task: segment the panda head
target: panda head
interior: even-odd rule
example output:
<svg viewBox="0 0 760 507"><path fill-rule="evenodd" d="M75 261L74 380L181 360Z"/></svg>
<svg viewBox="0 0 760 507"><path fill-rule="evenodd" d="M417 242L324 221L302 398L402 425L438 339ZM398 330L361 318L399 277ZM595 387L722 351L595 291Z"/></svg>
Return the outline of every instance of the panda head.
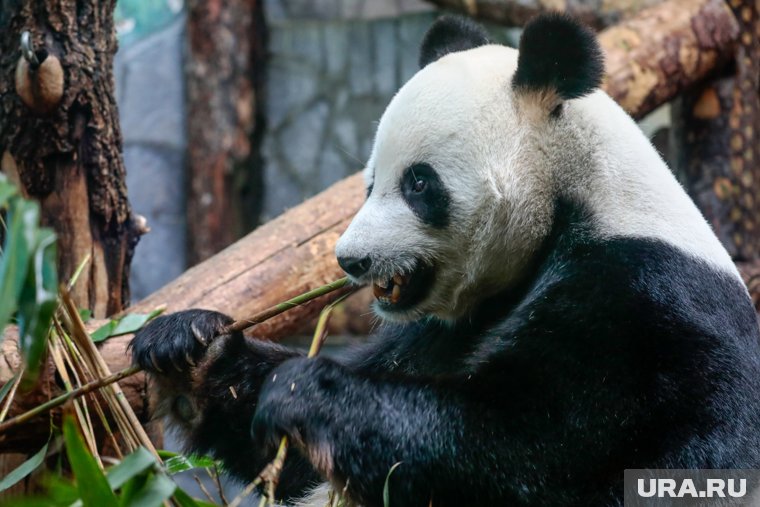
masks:
<svg viewBox="0 0 760 507"><path fill-rule="evenodd" d="M519 51L491 43L481 26L459 17L442 17L429 30L422 43L419 72L398 91L380 120L372 153L365 170L368 198L335 247L340 266L357 282L373 284L378 314L392 320L409 320L429 314L450 322L466 314L481 299L517 283L551 229L555 187L549 146L553 138L561 144L567 117L573 114L571 101L590 93L600 84L603 68L600 48L593 33L562 14L540 15L524 28Z"/></svg>

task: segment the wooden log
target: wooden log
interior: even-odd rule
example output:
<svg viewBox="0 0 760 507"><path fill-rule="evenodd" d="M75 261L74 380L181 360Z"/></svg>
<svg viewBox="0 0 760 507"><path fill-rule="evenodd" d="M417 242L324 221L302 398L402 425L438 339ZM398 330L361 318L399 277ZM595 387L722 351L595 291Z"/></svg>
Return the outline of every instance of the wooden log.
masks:
<svg viewBox="0 0 760 507"><path fill-rule="evenodd" d="M361 176L355 174L263 226L215 256L186 272L180 277L133 307L130 311L145 312L165 303L169 312L192 307L216 309L240 318L342 275L333 254L335 242L363 201L364 191ZM725 50L720 44L731 46L738 30L731 12L721 8L721 0L698 0L699 9L690 9L688 0L671 0L662 16L679 6L691 15L680 13L676 24L664 23L661 17L645 14L648 23L625 24L606 31L621 30L601 39L607 54L614 53L606 86L633 115L642 116L669 98L670 93L652 93L659 87L650 74L621 65L625 57L631 58L631 66L640 69L656 61L659 52L654 48L648 49L643 41L652 40L660 42L675 37L703 40L687 30L686 25L699 26L708 19L714 28L712 43L684 47L704 48L711 56L703 59L697 54L699 65L687 67L694 72L654 73L655 79L667 80L679 75L678 85L686 87L718 65ZM287 335L316 313L320 305L317 303L289 313L255 330L256 334L273 340ZM124 350L131 337L125 336L109 340L100 348L112 371L125 367L130 361ZM0 383L6 383L19 366L14 336L8 335L0 349ZM23 435L0 435L0 445L10 450L30 450L26 443L35 437L38 442L48 436L37 427L25 427ZM121 384L137 414L146 415L146 386L141 376L131 380L131 385ZM50 374L43 379L42 391L21 396L24 407L13 406L13 415L58 392ZM643 100L625 100L640 86L648 91ZM653 29L666 30L665 34L651 34ZM627 40L631 41L632 47L618 46Z"/></svg>
<svg viewBox="0 0 760 507"><path fill-rule="evenodd" d="M686 92L675 101L672 111L672 137L674 168L687 190L703 211L734 260L747 262L755 260L760 256L760 202L756 191L760 176L760 97L758 90L760 71L760 19L757 6L747 2L731 1L731 5L741 29L735 62L722 76L702 86Z"/></svg>
<svg viewBox="0 0 760 507"><path fill-rule="evenodd" d="M519 0L428 0L432 3L440 7L462 12L478 19L495 22L507 26L522 26L533 16L549 11L563 11L598 29L609 26L635 14L644 8L658 4L663 0Z"/></svg>
<svg viewBox="0 0 760 507"><path fill-rule="evenodd" d="M263 26L260 1L254 0L232 0L221 2L205 0L192 0L187 2L187 46L185 68L187 88L188 161L187 227L189 266L202 261L226 247L253 226L243 220L244 216L258 217L261 198L253 141L259 71L263 57ZM243 200L241 192L248 194Z"/></svg>
<svg viewBox="0 0 760 507"><path fill-rule="evenodd" d="M605 91L635 118L640 118L657 106L671 100L679 93L702 80L734 57L739 28L737 22L730 9L723 0L672 0L642 11L638 15L600 33L600 42L605 51L607 77L604 84Z"/></svg>
<svg viewBox="0 0 760 507"><path fill-rule="evenodd" d="M238 320L318 286L344 276L335 259L333 251L337 240L363 202L365 191L361 175L357 174L335 184L324 192L266 224L210 259L189 270L174 281L129 309L133 313L145 313L165 304L167 313L194 307L223 311ZM281 315L254 328L253 334L270 339L278 339L294 331L305 321L315 316L331 296L327 296ZM0 452L27 451L40 446L48 436L49 420L44 417L0 436ZM17 395L8 417L17 415L61 393L60 388L56 383L52 364L48 364L37 390ZM17 348L16 328L9 327L0 348L0 383L5 383L18 369L21 363ZM148 412L146 376L140 374L119 382L137 415L147 420ZM131 334L106 340L99 349L112 372L129 366L130 358L126 351ZM106 321L96 319L87 326L94 329ZM59 417L59 411L54 411L54 417Z"/></svg>

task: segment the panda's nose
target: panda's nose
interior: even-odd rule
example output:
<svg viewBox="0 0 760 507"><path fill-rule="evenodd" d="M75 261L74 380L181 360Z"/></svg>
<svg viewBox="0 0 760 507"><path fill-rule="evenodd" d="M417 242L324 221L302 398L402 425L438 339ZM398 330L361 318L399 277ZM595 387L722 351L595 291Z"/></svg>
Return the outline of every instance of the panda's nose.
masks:
<svg viewBox="0 0 760 507"><path fill-rule="evenodd" d="M358 278L365 274L371 266L372 262L370 257L356 258L358 257L338 257L338 263L343 270L350 275Z"/></svg>

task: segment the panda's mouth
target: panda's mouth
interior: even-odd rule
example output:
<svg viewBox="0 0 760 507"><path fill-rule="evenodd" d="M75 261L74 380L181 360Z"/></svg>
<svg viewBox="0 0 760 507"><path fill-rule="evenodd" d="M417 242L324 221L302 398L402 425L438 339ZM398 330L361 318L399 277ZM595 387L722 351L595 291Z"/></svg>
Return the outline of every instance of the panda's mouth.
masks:
<svg viewBox="0 0 760 507"><path fill-rule="evenodd" d="M396 273L391 278L373 282L373 293L379 305L385 310L391 311L398 310L406 310L421 302L427 295L432 285L434 270L432 266L419 263L410 273Z"/></svg>

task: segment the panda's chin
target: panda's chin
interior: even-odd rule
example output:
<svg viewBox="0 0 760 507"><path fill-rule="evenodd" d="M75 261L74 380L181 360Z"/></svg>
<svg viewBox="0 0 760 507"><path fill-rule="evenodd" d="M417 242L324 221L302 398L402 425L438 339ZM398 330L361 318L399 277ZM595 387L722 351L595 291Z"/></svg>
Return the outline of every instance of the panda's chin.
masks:
<svg viewBox="0 0 760 507"><path fill-rule="evenodd" d="M391 319L407 319L427 297L433 285L435 268L431 265L418 262L412 271L405 274L399 273L381 284L374 284L375 306L378 313Z"/></svg>

